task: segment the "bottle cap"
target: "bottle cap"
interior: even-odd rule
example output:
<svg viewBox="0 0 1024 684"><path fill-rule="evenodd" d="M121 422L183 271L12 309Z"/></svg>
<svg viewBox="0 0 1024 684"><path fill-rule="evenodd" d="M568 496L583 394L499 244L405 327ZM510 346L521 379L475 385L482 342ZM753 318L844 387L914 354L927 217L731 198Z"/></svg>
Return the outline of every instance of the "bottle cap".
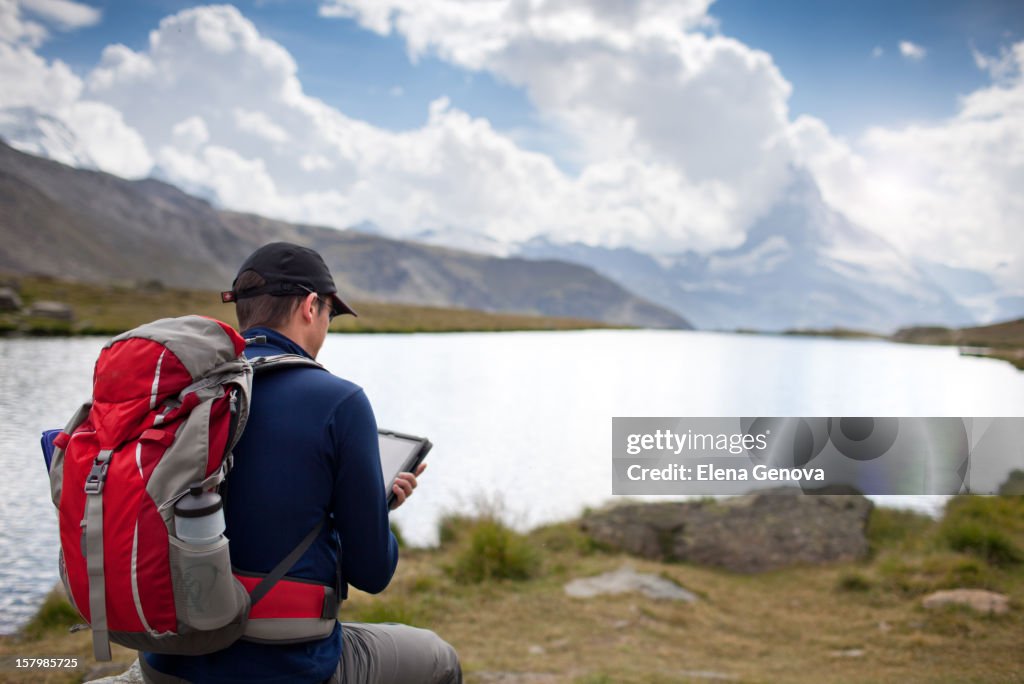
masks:
<svg viewBox="0 0 1024 684"><path fill-rule="evenodd" d="M202 517L214 514L222 508L223 504L221 497L216 493L204 491L200 486L191 486L189 494L181 498L175 506L175 514L181 517L188 518Z"/></svg>

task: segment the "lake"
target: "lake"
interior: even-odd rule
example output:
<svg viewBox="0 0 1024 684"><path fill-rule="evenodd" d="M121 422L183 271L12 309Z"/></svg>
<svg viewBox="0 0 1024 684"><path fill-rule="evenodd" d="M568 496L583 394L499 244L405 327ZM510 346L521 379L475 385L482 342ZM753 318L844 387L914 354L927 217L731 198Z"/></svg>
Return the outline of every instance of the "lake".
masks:
<svg viewBox="0 0 1024 684"><path fill-rule="evenodd" d="M618 416L1019 416L1024 414L1024 374L1000 361L959 356L955 348L900 345L885 342L677 331L583 331L573 332L477 333L390 335L330 335L319 358L332 371L365 387L381 427L428 436L435 444L416 495L393 516L411 544L434 543L438 518L447 511L471 511L483 502L501 501L509 521L522 528L575 516L585 507L611 499L611 417ZM96 338L67 339L0 339L0 451L4 467L0 494L0 633L9 633L30 616L56 580L57 524L38 444L41 429L63 426L76 407L90 395L92 365L105 340ZM937 511L944 500L930 497L896 497L879 503Z"/></svg>

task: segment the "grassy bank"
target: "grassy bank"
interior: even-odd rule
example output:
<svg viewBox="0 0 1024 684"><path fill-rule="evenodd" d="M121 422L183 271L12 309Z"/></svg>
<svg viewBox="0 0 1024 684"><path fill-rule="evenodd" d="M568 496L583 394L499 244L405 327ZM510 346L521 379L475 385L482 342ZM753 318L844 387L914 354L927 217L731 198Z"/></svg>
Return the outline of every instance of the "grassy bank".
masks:
<svg viewBox="0 0 1024 684"><path fill-rule="evenodd" d="M391 588L377 597L355 592L341 613L346 620L397 621L435 629L459 650L469 682L649 683L718 680L753 682L1024 682L1024 496L954 498L941 520L892 509L875 509L868 525L872 554L867 561L743 576L700 567L639 560L603 550L586 538L573 522L547 526L520 536L491 515L444 520L439 549L406 549ZM638 570L673 580L701 597L698 603L684 604L652 600L636 594L584 599L570 598L562 589L567 581L615 570L628 563ZM89 663L89 633L66 634L67 625L77 620L61 598L53 597L22 637L0 639L0 655L74 655ZM985 615L958 608L926 610L920 599L930 591L957 587L985 588L1009 594L1012 608L1007 615ZM10 681L78 682L89 666L75 672L16 675ZM114 655L124 668L135 656L119 648Z"/></svg>
<svg viewBox="0 0 1024 684"><path fill-rule="evenodd" d="M0 333L36 335L64 335L83 334L114 335L157 318L196 314L210 316L237 325L233 306L221 304L219 292L165 288L156 283L141 286L71 282L47 277L0 278L7 282L17 281L25 313L0 313ZM544 330L564 330L613 327L602 323L578 319L495 313L464 309L432 307L355 300L352 304L359 314L358 318L341 317L332 324L332 332L408 333L413 332ZM70 322L27 313L36 302L55 301L70 305L74 318Z"/></svg>
<svg viewBox="0 0 1024 684"><path fill-rule="evenodd" d="M1019 369L1024 371L1024 318L996 324L956 329L932 326L926 327L911 327L902 329L890 336L893 341L917 344L954 345L961 347L963 354L995 358L1009 362Z"/></svg>
<svg viewBox="0 0 1024 684"><path fill-rule="evenodd" d="M813 329L789 329L777 334L747 329L737 329L736 334L767 334L800 337L826 337L836 339L875 339L903 343L961 347L961 354L1002 360L1010 363L1020 370L1024 370L1024 318L995 324L965 328L950 328L938 326L917 326L902 328L888 336L869 332L843 328Z"/></svg>

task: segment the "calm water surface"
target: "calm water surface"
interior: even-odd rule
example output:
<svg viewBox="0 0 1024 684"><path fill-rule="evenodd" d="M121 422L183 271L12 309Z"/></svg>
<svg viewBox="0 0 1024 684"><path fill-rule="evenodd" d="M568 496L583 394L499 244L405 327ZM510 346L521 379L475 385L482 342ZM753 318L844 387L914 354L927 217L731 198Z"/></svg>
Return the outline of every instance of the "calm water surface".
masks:
<svg viewBox="0 0 1024 684"><path fill-rule="evenodd" d="M399 335L330 335L319 358L330 370L363 386L375 408L379 426L427 436L436 444L414 499L393 515L412 544L435 542L437 518L446 511L471 510L482 500L502 500L509 519L522 528L577 515L583 507L611 499L611 416L845 416L1018 416L1024 414L1024 375L1008 364L992 360L959 357L955 349L875 342L670 331L584 331L580 332ZM38 446L39 431L61 426L90 392L92 365L105 340L98 339L0 340L0 633L9 632L30 616L56 580L56 519ZM882 502L934 511L942 502L926 497L904 497Z"/></svg>

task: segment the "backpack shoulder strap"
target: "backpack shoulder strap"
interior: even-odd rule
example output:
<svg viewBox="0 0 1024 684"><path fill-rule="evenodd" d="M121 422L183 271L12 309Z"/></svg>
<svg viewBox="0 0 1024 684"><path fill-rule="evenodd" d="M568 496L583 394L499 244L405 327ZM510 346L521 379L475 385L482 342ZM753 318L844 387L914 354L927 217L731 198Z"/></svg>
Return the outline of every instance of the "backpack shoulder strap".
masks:
<svg viewBox="0 0 1024 684"><path fill-rule="evenodd" d="M307 357L297 354L278 354L280 355L263 356L250 358L249 361L253 369L254 375L261 375L283 369L298 367L308 367L326 370L322 365Z"/></svg>

